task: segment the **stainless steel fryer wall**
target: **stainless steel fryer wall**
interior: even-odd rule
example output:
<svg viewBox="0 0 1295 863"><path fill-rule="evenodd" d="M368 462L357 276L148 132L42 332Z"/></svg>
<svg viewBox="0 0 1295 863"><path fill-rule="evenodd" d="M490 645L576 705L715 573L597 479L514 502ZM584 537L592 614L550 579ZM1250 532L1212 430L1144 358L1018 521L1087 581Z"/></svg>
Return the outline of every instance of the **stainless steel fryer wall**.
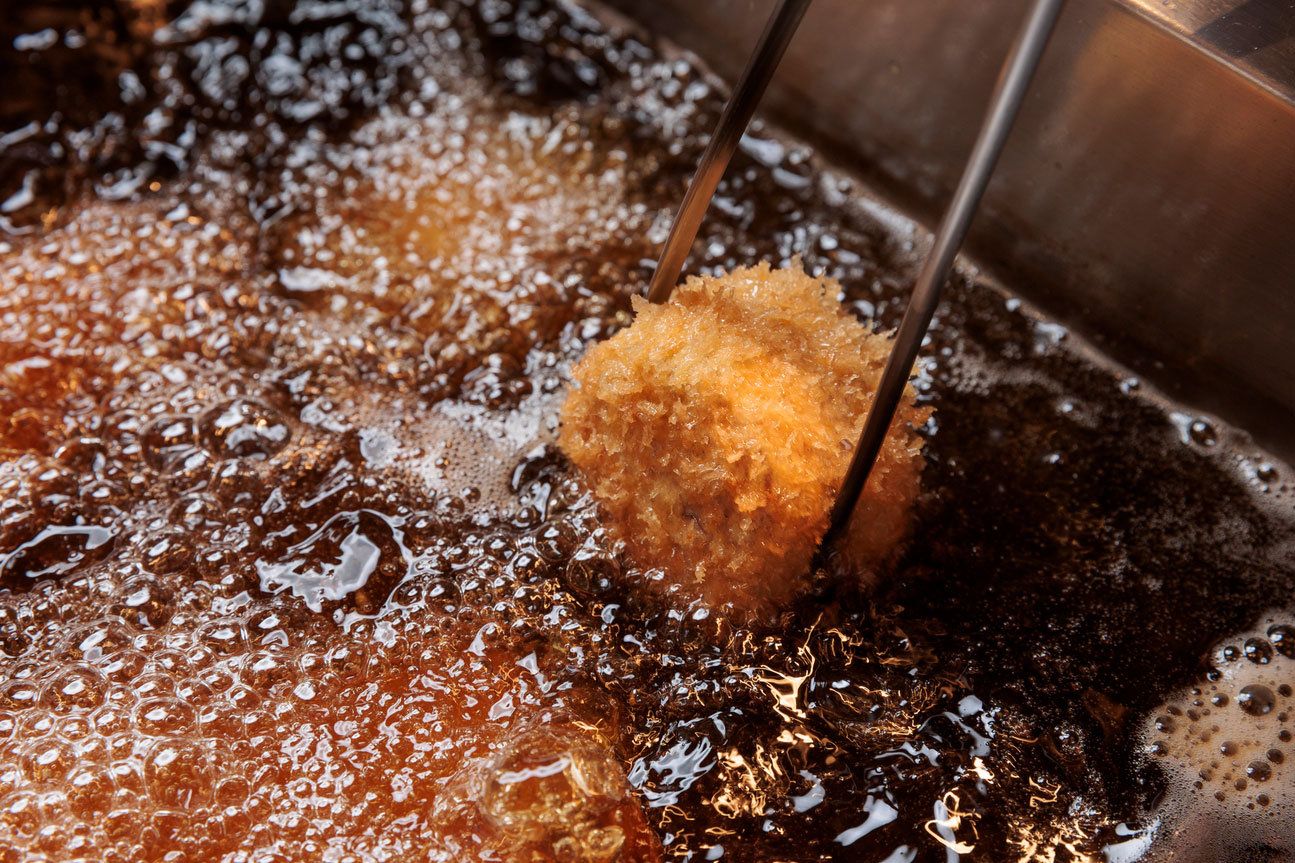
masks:
<svg viewBox="0 0 1295 863"><path fill-rule="evenodd" d="M1295 63L1295 11L1274 0L1201 0L1167 5L1154 0L1070 0L974 227L968 248L973 261L1175 397L1239 425L1280 455L1295 457ZM858 172L900 208L931 226L952 190L1007 47L1027 7L1024 0L820 0L812 6L767 97L764 110ZM697 54L731 82L773 4L767 0L611 0L613 6Z"/></svg>

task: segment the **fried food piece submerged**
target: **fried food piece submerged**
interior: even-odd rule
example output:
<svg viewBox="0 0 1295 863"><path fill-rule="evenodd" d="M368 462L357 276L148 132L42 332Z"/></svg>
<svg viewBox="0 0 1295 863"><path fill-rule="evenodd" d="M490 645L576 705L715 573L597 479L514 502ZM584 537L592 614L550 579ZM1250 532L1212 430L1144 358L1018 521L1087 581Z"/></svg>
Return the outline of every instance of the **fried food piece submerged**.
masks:
<svg viewBox="0 0 1295 863"><path fill-rule="evenodd" d="M838 283L809 276L798 264L778 271L764 263L719 277L690 277L664 305L634 298L634 325L592 348L571 373L576 382L563 408L559 445L587 478L637 564L662 571L682 597L759 612L788 601L806 579L811 558L827 527L829 512L882 373L890 344L850 316L837 300ZM836 550L843 568L870 582L895 563L908 531L911 509L920 489L922 439L914 432L931 411L916 406L909 386L848 531Z"/></svg>

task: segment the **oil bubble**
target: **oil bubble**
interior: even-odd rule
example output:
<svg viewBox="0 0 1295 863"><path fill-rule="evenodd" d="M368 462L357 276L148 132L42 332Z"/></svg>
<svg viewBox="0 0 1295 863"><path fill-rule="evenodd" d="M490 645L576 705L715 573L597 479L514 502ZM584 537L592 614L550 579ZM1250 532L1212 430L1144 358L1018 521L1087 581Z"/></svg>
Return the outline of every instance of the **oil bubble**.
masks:
<svg viewBox="0 0 1295 863"><path fill-rule="evenodd" d="M1212 447L1218 443L1218 433L1212 424L1200 419L1194 419L1189 426L1189 434L1191 441L1201 446Z"/></svg>
<svg viewBox="0 0 1295 863"><path fill-rule="evenodd" d="M221 458L268 458L283 450L291 439L291 430L281 415L269 406L246 399L238 399L211 409L199 420L198 429L204 444Z"/></svg>
<svg viewBox="0 0 1295 863"><path fill-rule="evenodd" d="M1262 665L1271 662L1273 655L1272 645L1265 639L1254 637L1246 640L1243 646L1244 654L1249 661Z"/></svg>
<svg viewBox="0 0 1295 863"><path fill-rule="evenodd" d="M144 781L150 796L159 804L184 810L207 805L212 798L214 788L215 764L211 753L197 741L182 739L161 740L151 748L144 760Z"/></svg>
<svg viewBox="0 0 1295 863"><path fill-rule="evenodd" d="M187 462L197 453L196 435L192 418L187 416L167 415L156 418L143 427L140 433L139 442L144 460L155 470L163 474L169 474L185 469Z"/></svg>
<svg viewBox="0 0 1295 863"><path fill-rule="evenodd" d="M1295 626L1284 624L1278 624L1271 627L1267 630L1268 638L1277 651L1289 658L1295 658Z"/></svg>
<svg viewBox="0 0 1295 863"><path fill-rule="evenodd" d="M1268 714L1274 709L1276 702L1276 697L1270 688L1262 684L1251 684L1242 688L1237 697L1237 704L1243 711L1252 716L1260 716Z"/></svg>
<svg viewBox="0 0 1295 863"><path fill-rule="evenodd" d="M102 704L105 698L107 683L102 674L93 668L86 665L71 665L58 671L45 685L43 691L42 702L56 711L77 710L90 711Z"/></svg>

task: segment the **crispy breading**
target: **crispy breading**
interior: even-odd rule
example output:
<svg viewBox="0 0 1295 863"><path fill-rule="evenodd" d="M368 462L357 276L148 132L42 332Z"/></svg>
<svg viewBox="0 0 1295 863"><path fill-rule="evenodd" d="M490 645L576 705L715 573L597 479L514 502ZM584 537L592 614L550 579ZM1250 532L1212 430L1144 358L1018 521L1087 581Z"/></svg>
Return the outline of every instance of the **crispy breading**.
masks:
<svg viewBox="0 0 1295 863"><path fill-rule="evenodd" d="M836 281L811 277L798 264L777 271L764 263L719 277L690 277L664 305L636 299L634 325L591 349L571 373L575 383L562 410L561 447L586 477L638 566L662 569L684 598L753 611L773 609L792 598L808 576L810 560L826 529L830 508L870 405L889 350L888 339L872 332L840 306ZM915 432L931 411L916 405L910 385L838 555L847 569L868 581L892 566L902 548L920 486L922 438Z"/></svg>

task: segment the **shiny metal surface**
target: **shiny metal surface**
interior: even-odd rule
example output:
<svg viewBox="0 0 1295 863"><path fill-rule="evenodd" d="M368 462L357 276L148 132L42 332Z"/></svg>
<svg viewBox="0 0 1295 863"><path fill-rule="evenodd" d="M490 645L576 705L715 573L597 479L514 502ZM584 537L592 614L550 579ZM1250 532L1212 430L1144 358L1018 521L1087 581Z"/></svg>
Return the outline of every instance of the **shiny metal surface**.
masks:
<svg viewBox="0 0 1295 863"><path fill-rule="evenodd" d="M969 259L1177 399L1230 420L1282 455L1295 456L1295 285L1295 37L1281 35L1282 4L1254 0L1233 3L1084 0L1067 7L967 241ZM902 210L929 225L950 193L977 126L981 107L1026 4L1023 0L968 3L961 0L821 0L810 10L761 106L764 113L811 140ZM771 4L764 0L612 0L612 4L706 60L731 81ZM1240 21L1259 21L1266 13L1277 17L1254 46L1235 57L1222 50Z"/></svg>
<svg viewBox="0 0 1295 863"><path fill-rule="evenodd" d="M650 302L663 302L668 299L679 278L690 248L716 189L782 57L809 5L810 0L779 0L718 122L674 220L647 292Z"/></svg>
<svg viewBox="0 0 1295 863"><path fill-rule="evenodd" d="M1237 71L1277 94L1289 99L1295 86L1295 5L1288 0L1193 0L1189 2L1165 2L1161 0L1126 0L1132 9L1156 21L1205 51L1226 59Z"/></svg>
<svg viewBox="0 0 1295 863"><path fill-rule="evenodd" d="M957 252L962 243L1009 134L1065 0L1034 0L1000 74L977 138L948 209L944 213L930 249L917 276L912 295L899 326L873 402L831 512L826 541L830 541L847 526L894 417Z"/></svg>

